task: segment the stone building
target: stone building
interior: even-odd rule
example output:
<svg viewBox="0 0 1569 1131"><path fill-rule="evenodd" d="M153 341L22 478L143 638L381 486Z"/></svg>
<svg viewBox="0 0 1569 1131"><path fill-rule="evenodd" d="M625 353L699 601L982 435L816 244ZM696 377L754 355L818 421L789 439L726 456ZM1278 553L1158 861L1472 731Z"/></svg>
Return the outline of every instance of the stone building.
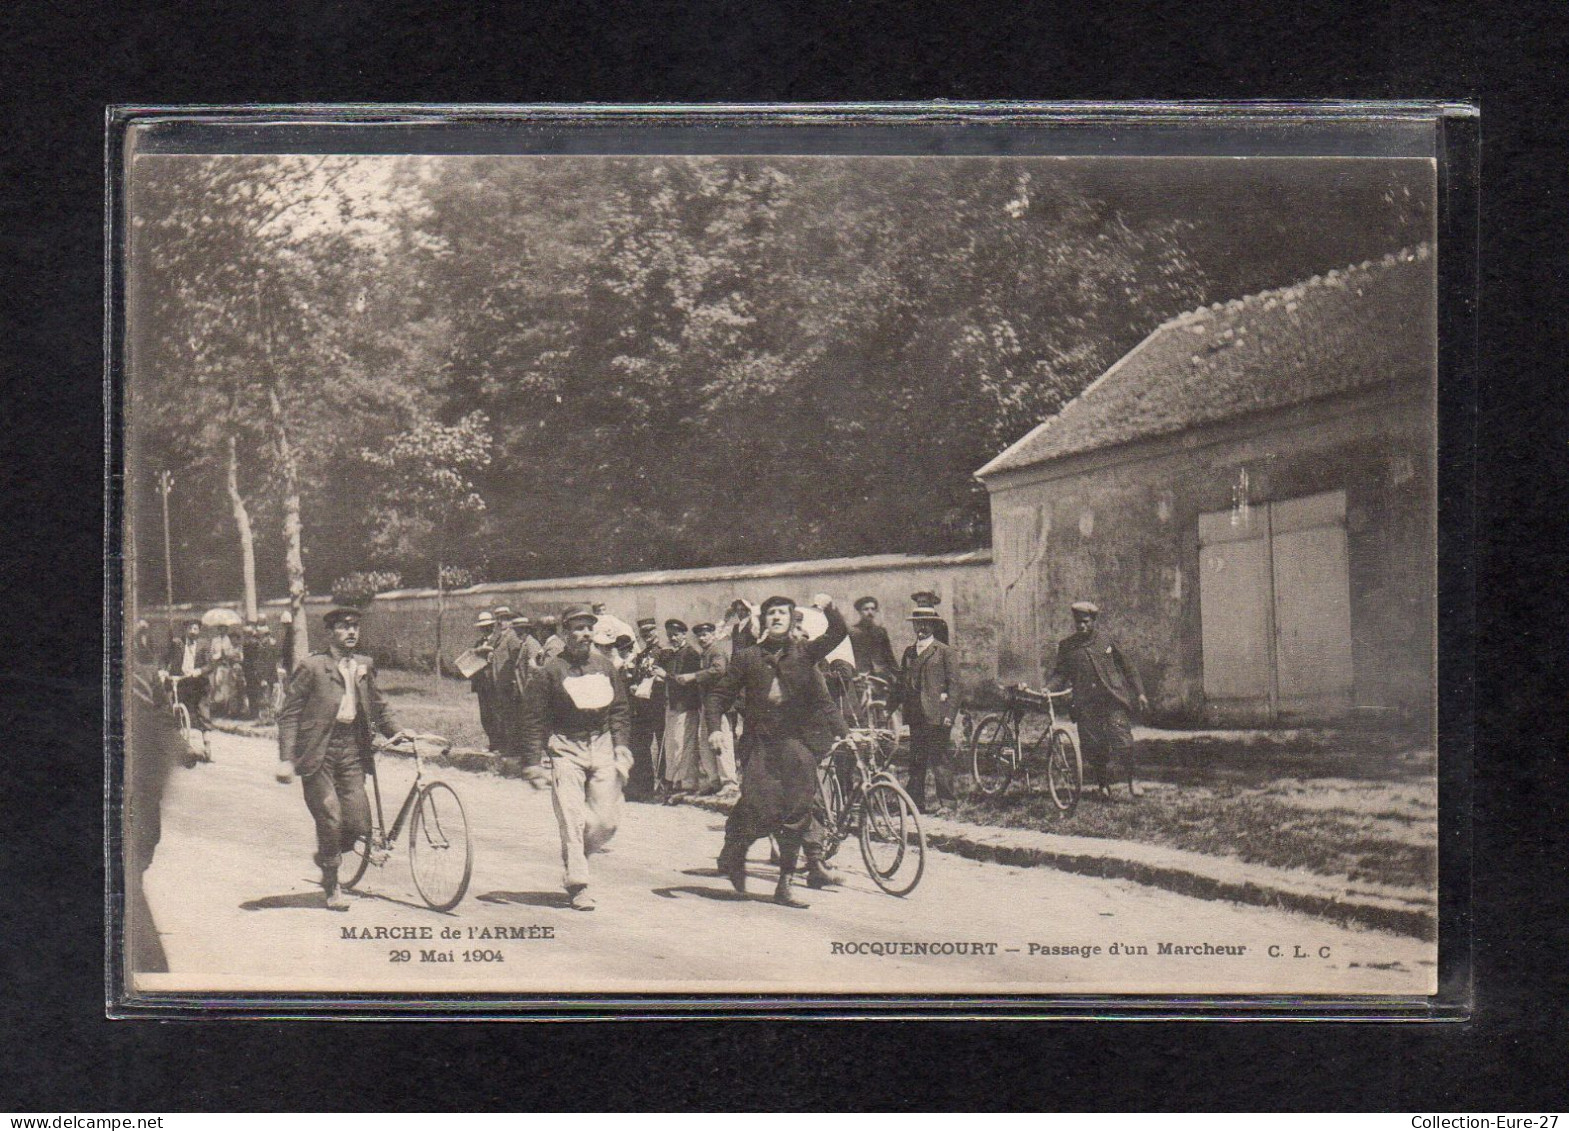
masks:
<svg viewBox="0 0 1569 1131"><path fill-rule="evenodd" d="M1436 558L1435 495L1436 279L1431 250L1424 245L1288 286L1183 314L1163 324L1063 409L976 472L990 492L995 572L1000 595L999 677L1039 680L1058 639L1071 631L1068 603L1085 597L1101 604L1103 622L1135 657L1159 716L1174 722L1288 722L1390 714L1420 717L1432 708Z"/></svg>

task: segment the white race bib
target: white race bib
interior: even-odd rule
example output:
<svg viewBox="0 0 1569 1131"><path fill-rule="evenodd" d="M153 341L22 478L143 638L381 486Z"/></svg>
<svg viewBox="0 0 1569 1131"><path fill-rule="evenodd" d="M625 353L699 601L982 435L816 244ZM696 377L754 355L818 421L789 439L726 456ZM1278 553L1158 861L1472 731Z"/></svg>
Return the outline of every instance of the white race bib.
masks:
<svg viewBox="0 0 1569 1131"><path fill-rule="evenodd" d="M604 709L612 704L614 696L613 682L604 674L597 671L578 676L569 675L563 678L562 686L578 709L587 711Z"/></svg>

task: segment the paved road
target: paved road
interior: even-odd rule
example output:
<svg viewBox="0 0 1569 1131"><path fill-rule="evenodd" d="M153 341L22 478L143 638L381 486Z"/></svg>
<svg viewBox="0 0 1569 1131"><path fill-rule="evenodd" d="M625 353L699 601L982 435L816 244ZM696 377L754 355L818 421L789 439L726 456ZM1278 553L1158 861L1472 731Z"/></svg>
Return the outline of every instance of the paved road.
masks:
<svg viewBox="0 0 1569 1131"><path fill-rule="evenodd" d="M166 798L164 836L146 886L173 973L142 978L146 989L750 992L1425 992L1434 975L1428 943L1382 932L1336 927L1298 914L1187 898L1150 887L930 853L925 880L907 900L881 894L866 877L852 844L840 856L850 880L844 889L804 893L812 908L794 911L765 901L773 882L761 845L753 866L755 899L740 902L712 868L721 837L721 818L693 807L627 806L621 831L605 854L594 857L599 910L584 914L565 907L550 797L513 780L452 770L438 771L462 794L475 838L475 869L468 897L449 915L424 908L413 889L404 853L372 872L346 914L325 911L311 861L312 831L298 786L273 781L274 746L264 740L216 734L214 763L176 773ZM383 763L382 782L390 808L412 780L412 763L394 758ZM345 939L345 928L429 929L433 938L402 941ZM1160 954L1162 945L1245 947L1239 956ZM1091 957L1030 954L1030 945L1102 947ZM469 934L498 929L537 938L474 939ZM941 944L920 955L888 953L906 943ZM964 943L983 943L981 954L950 953Z"/></svg>

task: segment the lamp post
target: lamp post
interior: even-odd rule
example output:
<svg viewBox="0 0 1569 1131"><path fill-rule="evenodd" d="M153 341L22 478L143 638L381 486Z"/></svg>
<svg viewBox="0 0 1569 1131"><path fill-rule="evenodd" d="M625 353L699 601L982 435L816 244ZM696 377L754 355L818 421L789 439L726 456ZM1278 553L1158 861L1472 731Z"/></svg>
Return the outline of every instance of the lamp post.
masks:
<svg viewBox="0 0 1569 1131"><path fill-rule="evenodd" d="M173 477L171 472L166 469L159 473L158 485L162 506L164 559L166 588L166 621L172 636L174 615L173 610L172 563L168 499L172 488Z"/></svg>

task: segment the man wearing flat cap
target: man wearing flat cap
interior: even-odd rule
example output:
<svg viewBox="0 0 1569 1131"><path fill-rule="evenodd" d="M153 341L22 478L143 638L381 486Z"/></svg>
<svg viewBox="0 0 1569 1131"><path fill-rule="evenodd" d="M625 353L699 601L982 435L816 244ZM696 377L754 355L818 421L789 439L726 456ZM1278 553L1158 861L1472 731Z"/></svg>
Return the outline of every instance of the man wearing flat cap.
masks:
<svg viewBox="0 0 1569 1131"><path fill-rule="evenodd" d="M1070 607L1076 632L1059 643L1054 669L1047 684L1051 691L1073 690L1073 712L1078 725L1082 755L1103 796L1110 797L1109 764L1114 759L1128 778L1130 796L1136 792L1133 779L1135 744L1131 730L1134 713L1148 710L1148 701L1137 671L1114 640L1096 627L1100 609L1091 601L1075 601Z"/></svg>
<svg viewBox="0 0 1569 1131"><path fill-rule="evenodd" d="M779 876L773 902L793 909L807 906L791 892L793 876L802 848L806 853L808 886L819 887L839 881L823 864L820 853L820 829L815 826L814 809L818 794L817 763L847 727L828 690L819 663L847 637L847 625L829 597L820 594L812 601L825 615L828 629L813 640L799 640L792 634L796 603L788 597L770 597L761 607L763 636L759 643L734 656L727 671L707 691L707 718L718 719L743 699L743 744L747 749L740 798L727 820L718 866L739 893L745 893L747 851L756 840L773 835L779 846ZM708 740L716 748L723 743L723 731L713 731Z"/></svg>
<svg viewBox="0 0 1569 1131"><path fill-rule="evenodd" d="M659 666L666 686L666 709L664 732L665 776L673 794L696 792L703 786L700 723L702 693L695 678L702 666L701 653L688 639L688 625L678 618L665 620L665 632L669 645L660 655Z"/></svg>
<svg viewBox="0 0 1569 1131"><path fill-rule="evenodd" d="M349 904L337 885L341 854L371 832L371 815L365 788L366 772L374 772L373 733L395 738L402 736L376 683L372 660L357 653L361 614L357 608L333 608L323 619L329 635L327 650L311 654L291 674L277 721L280 760L276 778L286 784L297 774L302 782L305 802L315 824L317 847L316 857L328 909L346 911Z"/></svg>
<svg viewBox="0 0 1569 1131"><path fill-rule="evenodd" d="M574 606L564 612L560 621L566 636L562 653L546 661L528 685L522 715L522 738L538 761L547 744L551 755L551 789L560 838L564 886L574 910L593 911L596 903L589 891L590 877L588 857L600 850L617 832L625 782L631 770L630 723L626 692L618 670L592 645L596 616L587 606Z"/></svg>

